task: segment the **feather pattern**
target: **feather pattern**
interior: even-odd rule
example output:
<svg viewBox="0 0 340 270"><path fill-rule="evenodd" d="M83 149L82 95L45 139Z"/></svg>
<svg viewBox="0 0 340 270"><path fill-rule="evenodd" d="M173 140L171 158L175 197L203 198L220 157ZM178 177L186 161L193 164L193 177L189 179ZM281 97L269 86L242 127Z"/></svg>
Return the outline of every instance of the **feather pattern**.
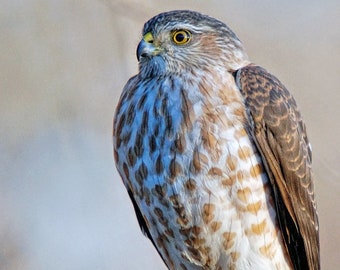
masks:
<svg viewBox="0 0 340 270"><path fill-rule="evenodd" d="M273 189L279 221L286 245L295 269L319 269L319 231L311 167L312 160L310 144L307 137L305 125L293 97L278 79L259 66L249 65L235 72L235 79L245 100L249 121L248 131L254 139L264 161Z"/></svg>

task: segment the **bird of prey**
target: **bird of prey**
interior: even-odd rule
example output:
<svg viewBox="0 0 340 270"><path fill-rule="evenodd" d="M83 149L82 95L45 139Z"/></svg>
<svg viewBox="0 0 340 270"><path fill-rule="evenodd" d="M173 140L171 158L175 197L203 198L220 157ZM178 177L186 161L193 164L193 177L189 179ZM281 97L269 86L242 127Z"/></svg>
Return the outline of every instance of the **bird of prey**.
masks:
<svg viewBox="0 0 340 270"><path fill-rule="evenodd" d="M261 67L250 62L242 44L235 34L223 22L194 11L178 10L159 14L145 23L142 38L137 49L139 72L128 81L123 91L115 113L113 134L114 156L117 168L132 201L141 229L152 242L168 268L177 270L222 269L319 269L319 230L311 168L312 156L305 125L293 97L279 80Z"/></svg>

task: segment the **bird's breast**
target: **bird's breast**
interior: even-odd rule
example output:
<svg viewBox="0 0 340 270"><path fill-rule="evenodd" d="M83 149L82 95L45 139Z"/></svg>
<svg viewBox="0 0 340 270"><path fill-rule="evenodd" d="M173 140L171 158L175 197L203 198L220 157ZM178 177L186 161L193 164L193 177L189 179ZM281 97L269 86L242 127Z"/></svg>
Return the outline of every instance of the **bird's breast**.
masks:
<svg viewBox="0 0 340 270"><path fill-rule="evenodd" d="M179 78L171 77L140 83L133 90L133 94L126 94L117 112L115 124L115 153L118 169L126 185L132 192L149 227L150 232L162 255L169 264L176 264L174 269L183 269L179 267L185 257L187 269L202 269L189 267L192 265L201 265L213 270L218 265L240 266L252 257L261 256L263 265L252 269L267 269L262 267L271 265L270 260L278 256L283 256L275 217L275 208L271 199L269 183L260 158L253 143L246 130L245 107L235 85L227 80L222 85L184 81Z"/></svg>

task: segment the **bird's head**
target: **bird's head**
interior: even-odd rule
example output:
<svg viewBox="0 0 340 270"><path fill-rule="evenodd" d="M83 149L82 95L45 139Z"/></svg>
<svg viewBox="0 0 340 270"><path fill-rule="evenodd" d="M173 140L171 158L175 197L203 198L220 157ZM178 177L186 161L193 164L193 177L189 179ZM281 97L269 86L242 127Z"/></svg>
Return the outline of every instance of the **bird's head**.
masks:
<svg viewBox="0 0 340 270"><path fill-rule="evenodd" d="M213 66L220 66L225 69L230 70L236 70L248 63L248 58L240 41L234 33L223 23L215 19L197 12L182 10L177 10L159 14L151 19L144 25L143 32L143 37L138 46L137 51L137 56L139 63L140 73L142 77L158 76L165 74L180 74L188 70L203 69L208 69Z"/></svg>

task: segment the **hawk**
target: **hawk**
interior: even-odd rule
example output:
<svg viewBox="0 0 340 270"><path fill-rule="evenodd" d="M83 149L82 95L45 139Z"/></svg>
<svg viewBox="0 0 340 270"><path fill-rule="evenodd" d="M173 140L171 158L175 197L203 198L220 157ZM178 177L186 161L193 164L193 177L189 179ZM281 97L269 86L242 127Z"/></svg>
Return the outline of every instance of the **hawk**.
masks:
<svg viewBox="0 0 340 270"><path fill-rule="evenodd" d="M242 44L235 34L223 23L211 17L193 11L177 10L159 14L145 23L142 38L137 49L139 72L128 81L123 91L115 113L113 134L114 156L117 168L132 201L141 229L151 241L169 269L185 269L189 270L210 269L319 269L319 232L311 168L312 156L305 125L293 97L279 80L264 69L250 62Z"/></svg>

